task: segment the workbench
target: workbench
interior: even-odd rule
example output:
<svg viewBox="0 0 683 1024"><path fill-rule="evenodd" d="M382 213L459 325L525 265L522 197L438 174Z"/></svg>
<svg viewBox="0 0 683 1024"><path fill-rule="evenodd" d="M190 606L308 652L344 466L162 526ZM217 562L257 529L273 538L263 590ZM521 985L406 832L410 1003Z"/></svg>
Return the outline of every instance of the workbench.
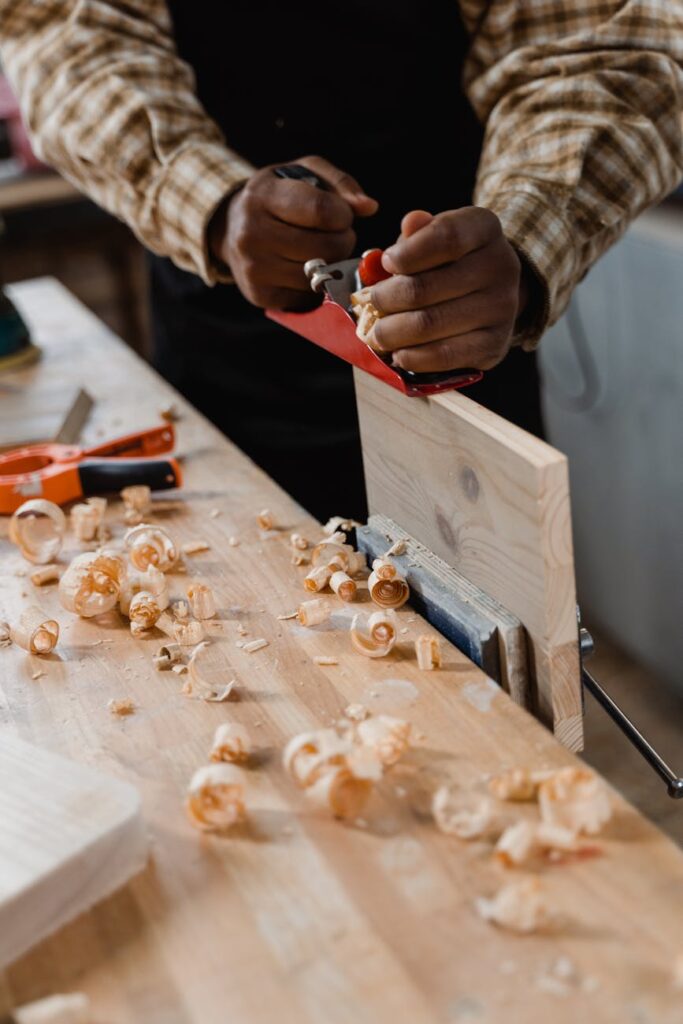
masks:
<svg viewBox="0 0 683 1024"><path fill-rule="evenodd" d="M412 638L430 629L408 608L401 610L401 641L390 657L371 662L352 650L347 634L349 610L342 606L331 622L310 631L276 617L297 607L304 594L300 569L291 565L288 538L293 529L315 540L320 526L78 303L52 280L36 280L8 289L45 352L40 364L0 379L0 419L3 391L23 394L25 429L40 412L33 397L52 387L84 385L97 401L83 440L91 442L155 424L161 408L174 401L182 416L177 426L185 476L183 491L159 496L156 517L180 543L205 538L211 549L187 560L188 575L172 577L173 593L195 577L210 584L220 599L216 630L238 682L238 700L209 704L182 696L182 677L154 671L151 658L160 638L133 640L121 619L79 620L59 608L54 588L38 597L63 625L57 656L39 662L44 674L33 680L38 660L13 647L0 651L0 737L14 735L130 782L140 790L152 844L149 865L131 883L16 962L0 976L0 1011L56 991L83 990L91 996L98 1024L321 1024L476 1021L485 1024L683 1022L683 994L672 987L672 960L683 951L683 854L615 792L615 817L599 840L602 856L542 868L543 880L561 919L550 934L522 937L493 928L474 910L476 896L491 895L512 873L494 863L481 843L468 844L439 833L426 810L433 785L447 780L474 781L510 766L548 768L576 763L576 758L459 652L446 644L443 669L420 673L412 654ZM352 701L411 721L418 745L382 786L361 821L345 825L310 808L284 775L279 758L286 740L298 732L333 724ZM258 765L250 771L249 827L233 836L202 836L190 826L182 806L192 772L205 762L215 727L227 719L247 725L259 748ZM0 620L33 594L19 555L6 539L7 519L0 523ZM546 980L558 958L569 958L581 980L565 995ZM267 538L256 528L256 513L267 506L285 529ZM238 624L270 645L250 655L238 647ZM110 698L133 698L137 713L119 720L106 709ZM321 667L313 659L332 655L339 664ZM120 505L111 505L110 520L121 523Z"/></svg>

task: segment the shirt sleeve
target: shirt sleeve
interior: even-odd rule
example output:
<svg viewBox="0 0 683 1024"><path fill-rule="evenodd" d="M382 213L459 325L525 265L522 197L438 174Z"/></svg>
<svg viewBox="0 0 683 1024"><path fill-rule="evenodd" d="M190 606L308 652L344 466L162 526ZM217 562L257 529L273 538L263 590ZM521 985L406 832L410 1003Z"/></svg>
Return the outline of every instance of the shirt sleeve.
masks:
<svg viewBox="0 0 683 1024"><path fill-rule="evenodd" d="M545 329L561 315L574 288L595 261L642 210L670 192L683 172L681 117L683 90L683 5L659 0L497 0L485 5L478 0L460 0L472 40L465 69L465 88L474 108L486 127L474 201L498 214L508 238L526 260L540 284L536 308L529 311L519 343L532 349Z"/></svg>
<svg viewBox="0 0 683 1024"><path fill-rule="evenodd" d="M126 222L144 245L202 277L208 283L227 279L227 273L212 262L207 245L207 226L219 203L254 171L251 166L228 148L217 125L210 119L197 98L193 72L175 51L170 14L163 0L0 0L0 58L18 96L29 132L38 155L105 208Z"/></svg>

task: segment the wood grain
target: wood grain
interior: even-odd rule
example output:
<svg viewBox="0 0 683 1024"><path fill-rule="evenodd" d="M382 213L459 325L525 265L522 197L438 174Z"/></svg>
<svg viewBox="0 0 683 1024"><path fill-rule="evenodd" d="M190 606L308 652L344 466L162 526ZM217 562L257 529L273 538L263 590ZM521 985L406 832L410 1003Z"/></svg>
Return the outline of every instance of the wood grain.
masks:
<svg viewBox="0 0 683 1024"><path fill-rule="evenodd" d="M575 590L567 466L565 456L457 392L412 400L354 370L370 513L385 514L520 619L529 635L530 672L534 683L537 713L569 750L582 748L582 698L579 666Z"/></svg>
<svg viewBox="0 0 683 1024"><path fill-rule="evenodd" d="M140 801L135 788L4 733L0 739L0 820L3 824L0 842L0 966L4 966L58 928L111 893L144 867L147 856L147 840L140 812Z"/></svg>
<svg viewBox="0 0 683 1024"><path fill-rule="evenodd" d="M216 627L237 679L238 699L219 704L188 700L181 692L183 678L153 670L150 657L160 638L133 640L115 617L87 623L58 611L63 636L55 658L39 663L46 675L32 680L36 660L13 648L0 651L0 735L17 735L132 782L140 791L153 846L150 867L129 885L0 974L0 1010L59 990L82 989L91 996L98 1024L321 1024L481 1021L487 1024L576 1024L577 1020L614 1023L647 1018L670 1024L680 1020L680 994L671 989L670 959L683 945L680 904L683 887L683 858L679 850L614 793L615 819L606 836L602 858L541 869L550 900L565 917L554 934L521 939L496 930L479 918L472 904L510 877L481 844L467 845L437 833L425 812L425 796L439 780L480 781L484 774L521 763L541 767L574 763L573 755L448 644L443 671L419 673L411 650L413 636L431 629L408 608L400 610L400 644L388 659L373 664L351 649L344 628L353 609L328 598L336 611L331 621L309 631L275 617L295 607L305 593L289 557L287 538L290 528L315 539L317 524L57 286L41 280L11 290L47 353L43 363L12 378L23 392L28 426L34 387L47 379L86 386L97 400L85 442L153 424L157 409L174 399L183 412L178 428L186 476L184 492L159 497L154 517L182 541L206 536L212 550L187 561L188 573L171 577L174 596L194 577L210 583L220 600ZM406 764L387 778L359 824L342 825L310 811L280 770L280 750L292 733L333 723L352 700L410 719L421 738ZM181 804L190 775L205 761L216 725L230 719L244 724L254 737L258 758L248 775L249 827L230 838L199 836L186 821ZM0 599L6 616L32 591L13 548L0 539ZM563 998L543 990L538 981L561 954L592 984ZM255 512L270 507L288 531L265 536L255 527ZM108 699L127 695L139 706L134 716L118 721L106 709ZM265 636L270 646L251 655L237 648L240 621L251 637ZM117 538L121 533L119 505L108 516ZM335 655L338 665L314 664L315 655ZM57 610L51 590L40 599Z"/></svg>

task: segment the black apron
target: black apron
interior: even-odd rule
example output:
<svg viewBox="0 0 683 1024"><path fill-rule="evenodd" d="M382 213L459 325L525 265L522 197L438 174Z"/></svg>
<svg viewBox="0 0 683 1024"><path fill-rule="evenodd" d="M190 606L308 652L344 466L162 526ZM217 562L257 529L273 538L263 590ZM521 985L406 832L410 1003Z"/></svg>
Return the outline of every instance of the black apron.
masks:
<svg viewBox="0 0 683 1024"><path fill-rule="evenodd" d="M461 74L467 43L456 0L375 0L371 3L297 4L259 0L230 4L214 0L169 0L178 52L194 68L200 100L225 133L228 144L257 167L317 153L353 175L381 205L375 217L357 220L358 250L391 244L399 234L401 216L414 207L436 212L470 204L483 133L461 89ZM208 287L167 260L151 256L155 367L289 492L320 519L336 513L364 518L365 500L351 368L317 347L269 321L231 286ZM516 352L468 394L531 430L541 430L535 358Z"/></svg>

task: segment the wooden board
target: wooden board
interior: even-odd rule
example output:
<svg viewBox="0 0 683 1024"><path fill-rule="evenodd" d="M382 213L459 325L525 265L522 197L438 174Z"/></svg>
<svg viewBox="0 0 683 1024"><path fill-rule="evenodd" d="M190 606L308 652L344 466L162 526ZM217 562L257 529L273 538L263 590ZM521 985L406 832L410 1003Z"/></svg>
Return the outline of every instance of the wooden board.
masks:
<svg viewBox="0 0 683 1024"><path fill-rule="evenodd" d="M681 1018L681 995L671 987L671 959L683 946L680 899L683 888L683 855L615 793L615 815L600 858L540 869L550 900L564 916L552 934L518 938L492 928L477 916L473 901L510 877L482 844L466 845L437 833L425 812L425 796L439 780L480 781L485 774L522 763L543 767L575 763L575 758L455 649L446 645L443 671L419 673L410 647L413 636L431 629L408 608L402 609L400 643L390 659L374 664L351 650L344 627L353 608L339 608L330 622L310 632L275 617L297 605L304 591L288 556L289 528L314 536L316 525L274 484L54 283L41 281L11 289L46 352L43 362L13 379L25 396L26 426L34 413L33 388L48 380L86 386L97 401L84 442L151 425L158 409L175 400L183 414L178 429L187 484L182 494L161 496L155 517L181 541L206 537L212 550L187 561L189 572L171 579L174 594L196 577L212 584L219 598L219 624L237 682L238 699L219 705L187 700L181 693L183 679L150 666L156 639L133 641L116 617L86 623L59 611L53 587L40 598L62 621L62 638L55 658L40 662L13 648L0 650L0 734L21 737L131 782L140 790L153 845L150 866L130 884L0 974L0 1011L56 991L83 989L92 999L95 1020L115 1024L370 1024L480 1022L484 1024L575 1024L578 1019L614 1024L641 1019L673 1024ZM296 731L332 724L351 700L411 719L420 740L404 767L386 781L361 822L345 826L312 812L280 771L281 746ZM256 741L258 759L248 774L251 826L233 837L221 839L197 835L181 808L189 776L205 759L216 726L228 719L245 724ZM8 613L33 592L15 552L0 538L0 599ZM570 957L585 984L563 998L545 990L543 980L559 956ZM270 537L258 533L253 514L270 506L287 531ZM127 695L139 705L135 715L118 721L106 709L108 699ZM238 648L239 624L271 644L251 656ZM339 664L323 668L312 660L317 655L335 655ZM119 505L108 515L116 537L121 534Z"/></svg>
<svg viewBox="0 0 683 1024"><path fill-rule="evenodd" d="M42 939L120 887L144 867L147 856L147 841L138 794L132 786L3 733L0 737L0 911L0 967L5 966Z"/></svg>
<svg viewBox="0 0 683 1024"><path fill-rule="evenodd" d="M406 545L405 554L393 556L393 560L409 583L411 590L411 604L444 636L506 690L517 704L532 710L527 651L527 638L520 620L428 549L386 516L375 515L370 517L367 525L357 528L358 548L366 553L369 561L384 554L394 542L403 541Z"/></svg>
<svg viewBox="0 0 683 1024"><path fill-rule="evenodd" d="M578 648L575 589L567 462L561 453L456 392L423 399L411 399L354 370L370 512L388 516L521 620L529 637L530 666L538 714L567 748L580 751L583 741L583 713Z"/></svg>

